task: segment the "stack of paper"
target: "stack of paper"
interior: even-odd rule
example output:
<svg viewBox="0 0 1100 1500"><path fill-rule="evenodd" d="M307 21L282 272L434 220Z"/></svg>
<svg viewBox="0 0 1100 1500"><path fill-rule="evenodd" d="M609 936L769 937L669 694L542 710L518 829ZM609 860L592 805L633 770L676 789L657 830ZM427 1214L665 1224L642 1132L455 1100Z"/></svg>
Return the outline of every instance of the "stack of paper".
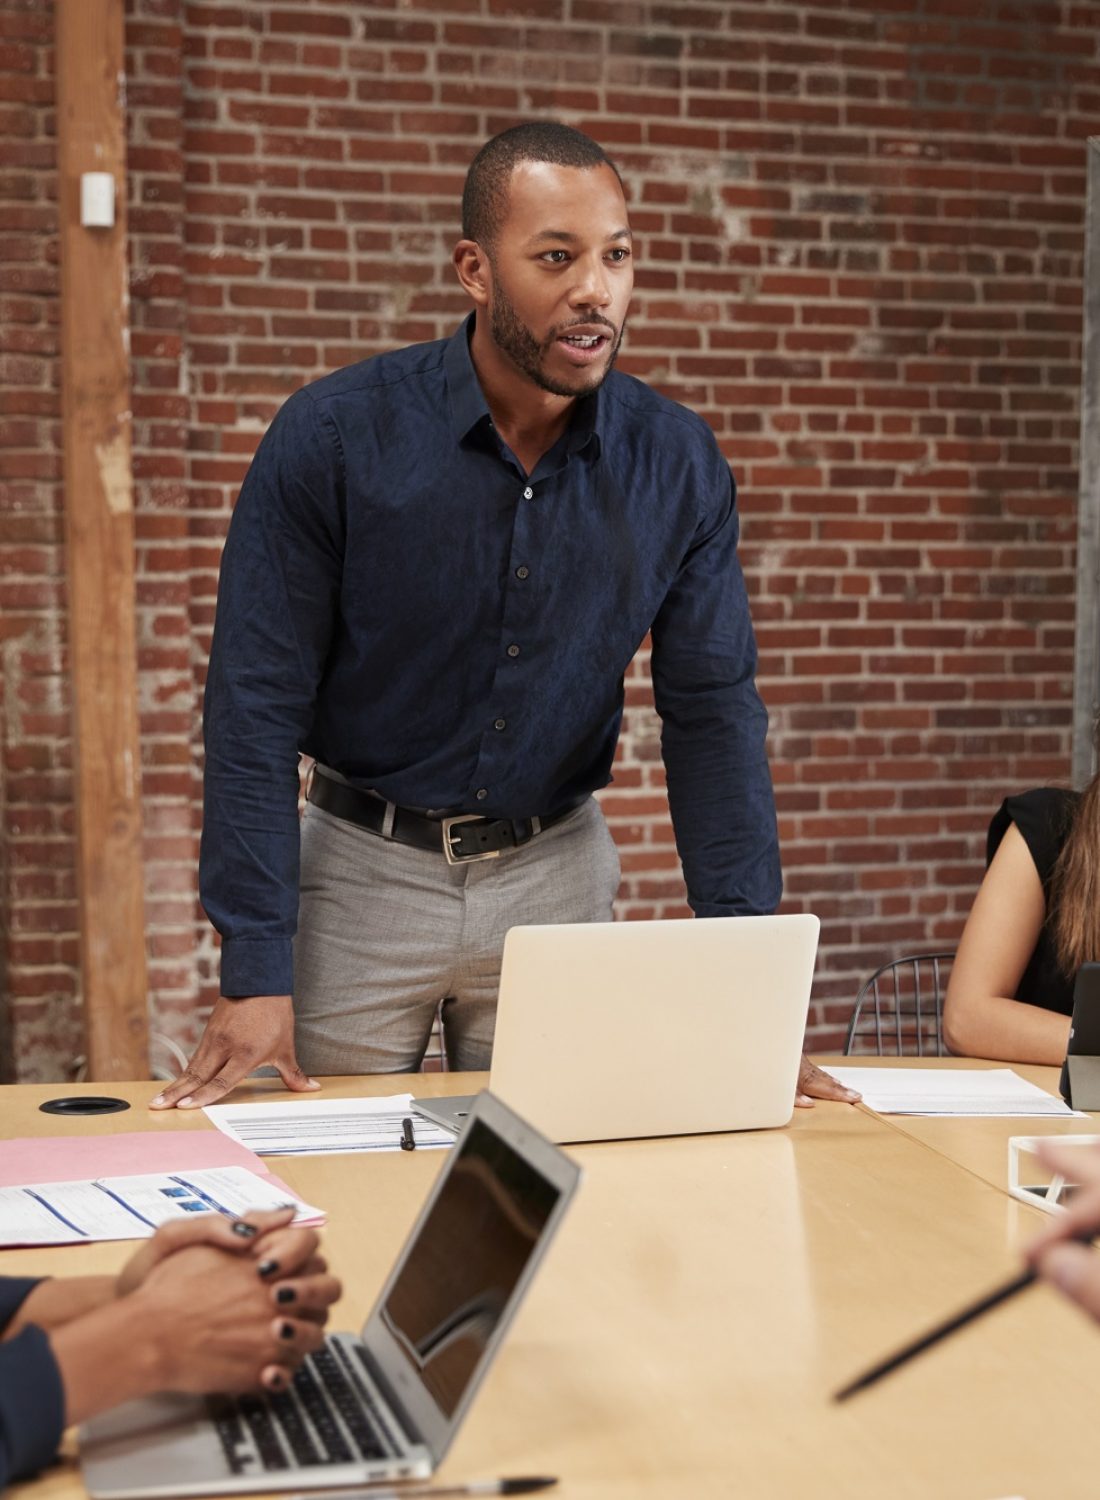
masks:
<svg viewBox="0 0 1100 1500"><path fill-rule="evenodd" d="M412 1118L415 1149L451 1147L455 1135L412 1112L410 1093L386 1097L330 1100L318 1099L255 1104L206 1106L205 1113L221 1131L259 1155L324 1154L401 1150L404 1118Z"/></svg>
<svg viewBox="0 0 1100 1500"><path fill-rule="evenodd" d="M1051 1095L1009 1069L986 1069L830 1067L828 1072L840 1082L862 1094L864 1103L876 1112L920 1116L1070 1116L1081 1113L1070 1109L1061 1099Z"/></svg>

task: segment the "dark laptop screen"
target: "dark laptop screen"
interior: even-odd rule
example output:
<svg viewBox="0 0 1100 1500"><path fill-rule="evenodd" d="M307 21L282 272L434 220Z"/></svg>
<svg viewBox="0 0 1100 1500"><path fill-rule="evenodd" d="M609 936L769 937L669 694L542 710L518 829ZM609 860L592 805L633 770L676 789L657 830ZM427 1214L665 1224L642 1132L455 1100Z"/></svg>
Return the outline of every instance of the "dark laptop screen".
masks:
<svg viewBox="0 0 1100 1500"><path fill-rule="evenodd" d="M459 1153L379 1313L383 1322L443 1413L453 1415L559 1198L559 1191L483 1122L472 1119L453 1149Z"/></svg>

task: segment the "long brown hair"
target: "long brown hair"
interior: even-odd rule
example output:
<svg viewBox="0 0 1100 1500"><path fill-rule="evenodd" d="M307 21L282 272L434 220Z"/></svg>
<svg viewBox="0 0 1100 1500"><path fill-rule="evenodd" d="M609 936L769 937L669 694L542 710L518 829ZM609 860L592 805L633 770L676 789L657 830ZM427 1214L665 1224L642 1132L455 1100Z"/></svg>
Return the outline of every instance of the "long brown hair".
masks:
<svg viewBox="0 0 1100 1500"><path fill-rule="evenodd" d="M1083 962L1100 960L1100 774L1099 770L1081 795L1067 838L1052 874L1051 887L1052 935L1059 966L1064 974L1071 977ZM1100 723L1098 719L1096 737L1100 749Z"/></svg>

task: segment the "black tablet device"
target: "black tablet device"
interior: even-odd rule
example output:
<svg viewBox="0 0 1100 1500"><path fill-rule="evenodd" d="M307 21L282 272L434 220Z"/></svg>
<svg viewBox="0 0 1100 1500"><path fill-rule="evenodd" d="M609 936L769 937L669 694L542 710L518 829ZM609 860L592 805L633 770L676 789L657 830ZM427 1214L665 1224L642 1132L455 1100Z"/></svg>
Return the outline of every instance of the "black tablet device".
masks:
<svg viewBox="0 0 1100 1500"><path fill-rule="evenodd" d="M1060 1090L1063 1097L1072 1108L1091 1110L1100 1109L1100 963L1090 962L1080 966L1075 981L1073 1010L1066 1057L1061 1073Z"/></svg>

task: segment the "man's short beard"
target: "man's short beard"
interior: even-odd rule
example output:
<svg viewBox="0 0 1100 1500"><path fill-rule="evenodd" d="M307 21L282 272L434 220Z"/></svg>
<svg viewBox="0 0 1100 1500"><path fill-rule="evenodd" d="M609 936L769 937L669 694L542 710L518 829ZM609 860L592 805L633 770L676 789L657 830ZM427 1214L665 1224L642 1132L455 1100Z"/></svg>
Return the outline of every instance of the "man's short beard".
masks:
<svg viewBox="0 0 1100 1500"><path fill-rule="evenodd" d="M625 329L625 323L613 340L610 355L600 373L589 378L586 384L568 385L547 375L543 368L544 355L557 339L552 337L545 346L541 345L530 330L520 319L502 284L497 266L490 261L493 274L493 295L490 307L490 330L494 342L519 370L541 389L553 395L571 398L588 395L598 389L614 365ZM583 382L585 372L577 370Z"/></svg>

